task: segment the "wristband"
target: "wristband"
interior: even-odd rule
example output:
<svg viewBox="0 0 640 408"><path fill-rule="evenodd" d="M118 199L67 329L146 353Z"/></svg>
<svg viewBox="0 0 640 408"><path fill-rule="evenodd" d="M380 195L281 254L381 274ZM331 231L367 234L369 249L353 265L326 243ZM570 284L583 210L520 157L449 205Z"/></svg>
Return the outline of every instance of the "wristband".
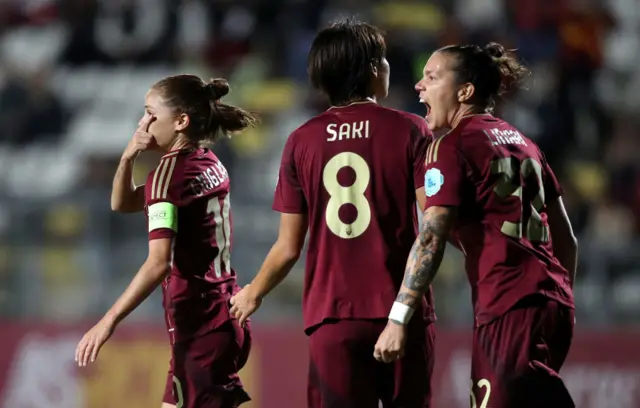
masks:
<svg viewBox="0 0 640 408"><path fill-rule="evenodd" d="M389 319L400 323L406 325L410 320L414 312L414 309L402 303L395 301L392 307L388 317Z"/></svg>

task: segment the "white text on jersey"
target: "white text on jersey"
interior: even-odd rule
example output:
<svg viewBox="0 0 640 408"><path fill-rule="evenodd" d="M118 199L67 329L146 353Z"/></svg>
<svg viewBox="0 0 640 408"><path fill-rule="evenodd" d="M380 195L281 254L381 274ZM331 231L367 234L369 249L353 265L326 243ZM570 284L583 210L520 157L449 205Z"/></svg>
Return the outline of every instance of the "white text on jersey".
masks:
<svg viewBox="0 0 640 408"><path fill-rule="evenodd" d="M493 138L490 137L494 145L517 144L527 146L526 142L522 136L518 131L514 130L504 130L493 128L489 130L493 136Z"/></svg>
<svg viewBox="0 0 640 408"><path fill-rule="evenodd" d="M328 132L327 142L341 141L343 140L356 139L369 138L369 120L361 121L350 123L343 123L339 125L334 123L327 125L326 131Z"/></svg>
<svg viewBox="0 0 640 408"><path fill-rule="evenodd" d="M207 169L197 176L195 180L191 182L191 186L196 196L202 196L204 193L217 187L228 178L228 173L225 167L220 162L216 162L213 166L208 167Z"/></svg>

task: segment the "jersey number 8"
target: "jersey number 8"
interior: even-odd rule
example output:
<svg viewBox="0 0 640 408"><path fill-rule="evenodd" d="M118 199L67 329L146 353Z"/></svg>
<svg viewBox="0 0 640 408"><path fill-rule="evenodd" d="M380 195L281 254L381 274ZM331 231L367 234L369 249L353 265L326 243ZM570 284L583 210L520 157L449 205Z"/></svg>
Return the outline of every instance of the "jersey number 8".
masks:
<svg viewBox="0 0 640 408"><path fill-rule="evenodd" d="M369 185L371 174L367 162L358 154L351 152L342 152L331 158L324 167L323 174L323 184L330 197L325 212L325 217L328 228L337 236L344 239L356 238L364 233L370 224L371 220L371 209L368 201L364 194ZM350 204L354 206L357 212L356 219L352 223L347 224L340 220L339 211L343 204ZM345 167L351 167L355 173L355 180L351 186L342 186L338 181L338 172Z"/></svg>

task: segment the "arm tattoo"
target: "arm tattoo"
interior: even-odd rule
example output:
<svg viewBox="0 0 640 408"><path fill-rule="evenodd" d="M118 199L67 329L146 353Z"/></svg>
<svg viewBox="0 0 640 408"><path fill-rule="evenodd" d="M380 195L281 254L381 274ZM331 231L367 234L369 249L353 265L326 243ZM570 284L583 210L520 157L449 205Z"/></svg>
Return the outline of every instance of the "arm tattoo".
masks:
<svg viewBox="0 0 640 408"><path fill-rule="evenodd" d="M421 228L418 236L410 252L406 267L404 280L396 301L412 307L416 306L431 284L443 258L447 237L451 223L451 209L443 207L431 207L424 212Z"/></svg>
<svg viewBox="0 0 640 408"><path fill-rule="evenodd" d="M410 293L399 293L396 299L396 301L398 301L403 303L407 302L405 303L415 302L416 300L414 295Z"/></svg>

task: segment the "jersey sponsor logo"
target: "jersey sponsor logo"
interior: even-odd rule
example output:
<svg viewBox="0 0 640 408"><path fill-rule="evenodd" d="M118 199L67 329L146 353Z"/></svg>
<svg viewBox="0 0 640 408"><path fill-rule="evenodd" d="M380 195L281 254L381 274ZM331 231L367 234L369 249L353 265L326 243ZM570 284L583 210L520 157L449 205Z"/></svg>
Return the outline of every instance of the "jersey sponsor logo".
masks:
<svg viewBox="0 0 640 408"><path fill-rule="evenodd" d="M444 182L444 176L438 168L432 168L426 171L425 178L425 190L427 197L431 197L439 192Z"/></svg>
<svg viewBox="0 0 640 408"><path fill-rule="evenodd" d="M165 202L160 202L149 206L148 214L149 226L149 232L159 229L170 229L177 232L177 207L171 203Z"/></svg>

